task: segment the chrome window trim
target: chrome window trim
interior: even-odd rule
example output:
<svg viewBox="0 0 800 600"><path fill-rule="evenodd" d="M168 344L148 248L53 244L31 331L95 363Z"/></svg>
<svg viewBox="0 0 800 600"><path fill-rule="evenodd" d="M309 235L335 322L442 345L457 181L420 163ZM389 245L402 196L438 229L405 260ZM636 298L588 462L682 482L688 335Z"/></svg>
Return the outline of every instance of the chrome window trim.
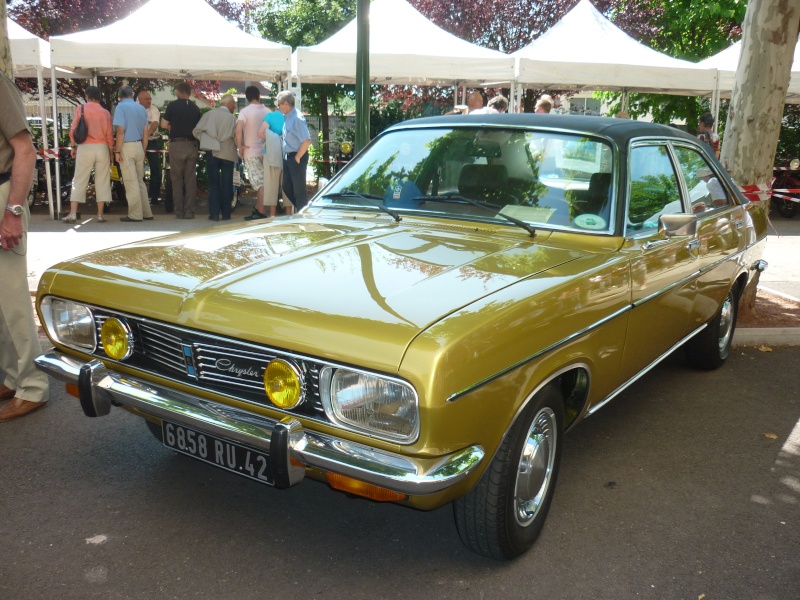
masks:
<svg viewBox="0 0 800 600"><path fill-rule="evenodd" d="M685 210L685 197L682 179L677 171L675 157L671 150L670 143L674 138L646 137L635 138L630 141L627 154L628 158L626 177L626 196L624 213L622 217L624 226L623 231L623 236L627 239L641 239L652 236L658 231L652 229L629 234L628 227L628 218L631 194L632 181L631 180L631 151L638 147L664 146L667 150L667 155L671 163L678 185L682 208Z"/></svg>

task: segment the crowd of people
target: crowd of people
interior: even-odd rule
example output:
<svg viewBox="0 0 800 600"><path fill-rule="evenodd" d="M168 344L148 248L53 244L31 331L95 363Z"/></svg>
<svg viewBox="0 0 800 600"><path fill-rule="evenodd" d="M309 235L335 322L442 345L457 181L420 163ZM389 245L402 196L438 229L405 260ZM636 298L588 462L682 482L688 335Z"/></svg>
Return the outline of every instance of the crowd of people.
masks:
<svg viewBox="0 0 800 600"><path fill-rule="evenodd" d="M158 202L161 189L163 140L159 128L166 130L169 143L169 173L174 214L179 219L195 219L197 188L196 171L200 152L204 153L209 186L208 208L210 220L230 220L232 210L234 171L240 160L246 165L250 184L257 195L256 206L247 220L274 217L279 200L284 202L286 215L307 205L305 178L311 137L304 117L295 107L294 94L288 91L278 93L275 111L263 105L258 87L250 86L244 91L248 104L236 115L236 99L228 93L219 98L218 107L203 114L191 98L192 90L188 83L180 82L175 87L176 99L168 104L163 114L153 105L150 92L142 89L135 98L131 86L121 86L113 116L101 106L101 91L90 85L85 92L86 103L76 107L70 132L71 150L75 165L71 196L70 211L61 221L75 223L80 206L86 203L86 191L93 171L99 223L105 222L104 207L111 199L111 169L119 165L129 211L122 222L138 222L154 219L150 205ZM88 130L88 137L79 143L75 133L81 120ZM149 188L144 182L145 160L150 168Z"/></svg>

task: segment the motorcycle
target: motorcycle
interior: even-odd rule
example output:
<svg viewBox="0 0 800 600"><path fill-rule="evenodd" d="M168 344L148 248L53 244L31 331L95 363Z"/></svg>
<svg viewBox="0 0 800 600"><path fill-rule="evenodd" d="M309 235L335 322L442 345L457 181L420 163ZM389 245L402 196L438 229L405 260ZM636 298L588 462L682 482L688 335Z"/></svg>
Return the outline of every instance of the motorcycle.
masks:
<svg viewBox="0 0 800 600"><path fill-rule="evenodd" d="M772 203L776 208L779 214L785 218L792 218L797 210L800 202L800 159L795 158L790 161L788 167L776 167L774 173L775 178L772 186L773 190Z"/></svg>
<svg viewBox="0 0 800 600"><path fill-rule="evenodd" d="M334 156L333 167L333 174L337 173L353 159L353 151L354 149L352 143L348 141L344 141L339 144L338 149Z"/></svg>

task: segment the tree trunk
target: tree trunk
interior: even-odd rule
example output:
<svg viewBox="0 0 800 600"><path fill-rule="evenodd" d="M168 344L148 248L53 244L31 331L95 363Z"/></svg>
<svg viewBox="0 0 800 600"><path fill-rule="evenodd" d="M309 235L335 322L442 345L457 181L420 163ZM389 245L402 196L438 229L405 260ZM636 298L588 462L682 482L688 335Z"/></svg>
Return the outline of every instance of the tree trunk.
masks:
<svg viewBox="0 0 800 600"><path fill-rule="evenodd" d="M5 0L0 0L0 70L11 79L13 79L12 66L12 59L7 29L7 8Z"/></svg>
<svg viewBox="0 0 800 600"><path fill-rule="evenodd" d="M742 49L733 90L721 154L721 161L739 185L769 185L772 177L775 155L800 22L800 0L749 0L743 26ZM749 286L741 306L745 314L754 310L758 273L754 285ZM761 201L768 202L768 196Z"/></svg>

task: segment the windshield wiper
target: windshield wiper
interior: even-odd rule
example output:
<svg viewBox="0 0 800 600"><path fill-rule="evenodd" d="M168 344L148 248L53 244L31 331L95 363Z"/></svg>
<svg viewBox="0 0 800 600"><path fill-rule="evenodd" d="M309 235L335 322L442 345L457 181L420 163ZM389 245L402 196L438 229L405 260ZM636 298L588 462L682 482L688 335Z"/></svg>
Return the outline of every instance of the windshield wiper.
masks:
<svg viewBox="0 0 800 600"><path fill-rule="evenodd" d="M433 201L446 203L450 202L459 203L467 203L489 211L493 211L495 216L499 216L524 229L530 233L531 237L536 237L536 230L533 226L526 222L511 216L504 214L498 210L496 206L478 201L464 196L458 195L432 196L422 196L411 199L418 202Z"/></svg>
<svg viewBox="0 0 800 600"><path fill-rule="evenodd" d="M397 212L386 207L375 200L383 200L383 198L379 196L365 194L347 189L345 189L339 192L324 194L323 197L330 198L341 198L352 197L364 200L391 216L396 222L400 222L402 219Z"/></svg>

